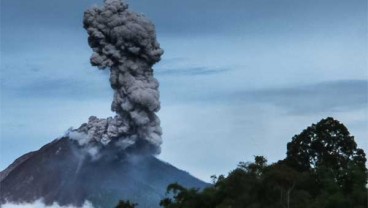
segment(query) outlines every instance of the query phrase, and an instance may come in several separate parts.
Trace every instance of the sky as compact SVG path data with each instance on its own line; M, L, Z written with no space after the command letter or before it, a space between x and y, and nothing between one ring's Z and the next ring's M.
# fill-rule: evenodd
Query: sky
M255 155L263 155L272 163L285 157L287 141L304 129L326 117L333 117L346 125L360 148L368 152L368 51L367 0L232 0L224 1L202 0L129 0L130 9L143 14L155 24L158 40L165 51L161 62L154 66L155 76L160 82L161 109L159 113L163 134L162 153L157 157L206 181L210 181L210 175L226 174L241 161L252 161ZM100 71L90 65L89 60L91 53L82 24L83 12L94 5L101 5L103 0L1 0L0 84L1 90L0 167L1 171L23 154L37 149L56 138L61 137L71 127L78 128L91 114L102 118L114 115L110 109L113 94L108 83L108 71Z

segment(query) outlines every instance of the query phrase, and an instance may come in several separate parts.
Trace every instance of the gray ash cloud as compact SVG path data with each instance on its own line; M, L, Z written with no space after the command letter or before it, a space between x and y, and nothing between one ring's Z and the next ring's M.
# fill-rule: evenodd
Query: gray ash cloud
M128 10L128 5L119 0L105 0L105 5L101 8L95 7L90 9L85 12L83 21L84 27L89 35L88 42L93 51L90 61L93 66L97 66L100 70L110 69L110 83L114 93L111 109L116 113L115 117L110 117L106 119L101 119L94 116L90 117L88 123L83 124L77 129L71 130L68 134L70 138L78 140L80 144L94 149L106 146L114 146L123 150L127 149L152 154L156 154L160 153L161 138L162 132L159 119L155 113L159 111L160 107L159 96L159 82L154 78L152 66L159 61L163 51L157 41L154 25L143 16Z

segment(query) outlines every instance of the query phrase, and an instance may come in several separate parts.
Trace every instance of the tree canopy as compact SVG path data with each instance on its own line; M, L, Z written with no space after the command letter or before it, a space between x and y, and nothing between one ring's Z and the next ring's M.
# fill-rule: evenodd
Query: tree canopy
M358 148L356 143L346 127L338 121L329 117L309 127L294 137L287 145L287 157L273 164L268 165L266 158L257 155L254 162L242 162L226 176L212 176L213 185L203 190L185 188L178 184L171 184L168 188L168 197L162 200L160 205L165 208L226 208L230 207L235 208L247 207L252 208L319 208L323 207L330 208L362 208L367 207L367 170L365 165L366 159L364 151Z
M347 128L340 122L330 117L328 117L302 131L300 134L293 137L291 142L287 143L287 158L289 165L301 171L304 171L324 166L335 169L347 169L353 164L363 169L366 161L364 150L358 148L353 136L351 136Z
M120 200L118 204L115 208L134 208L138 205L137 203L133 203L128 200L129 201Z

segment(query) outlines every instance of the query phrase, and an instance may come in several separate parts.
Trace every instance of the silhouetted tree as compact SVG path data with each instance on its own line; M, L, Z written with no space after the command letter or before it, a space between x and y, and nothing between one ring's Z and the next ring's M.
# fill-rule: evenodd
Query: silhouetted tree
M237 168L233 170L226 176L212 176L213 185L201 191L194 189L187 189L177 184L173 184L168 187L169 197L162 200L160 205L166 208L240 208L244 207L252 208L364 208L367 204L367 170L365 166L366 159L364 151L358 148L354 140L345 126L332 118L327 118L309 127L300 134L293 137L291 142L287 146L287 158L267 166L267 160L261 156L256 156L255 161L250 163L240 162Z
M128 200L127 201L121 200L120 200L118 204L115 208L134 208L138 205L137 203L133 203Z
M286 160L287 164L299 171L313 171L319 173L318 169L329 170L331 173L330 177L332 177L344 191L349 192L353 189L350 182L352 175L350 174L352 169L366 173L365 163L366 161L364 150L358 148L353 136L351 136L347 128L340 122L330 117L328 117L302 131L302 133L293 137L291 142L287 143L287 156Z

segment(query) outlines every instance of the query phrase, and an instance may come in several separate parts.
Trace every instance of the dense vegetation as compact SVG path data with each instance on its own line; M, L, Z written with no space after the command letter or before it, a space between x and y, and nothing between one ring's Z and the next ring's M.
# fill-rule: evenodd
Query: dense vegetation
M134 208L138 205L137 203L133 203L128 200L128 201L121 200L116 207L117 208Z
M267 160L262 156L256 156L254 162L248 163L240 162L237 168L233 170L226 176L212 176L214 185L203 190L185 188L179 184L172 184L167 187L168 197L162 200L160 205L165 208L239 208L243 207L252 208L363 208L368 207L367 196L367 170L365 165L366 159L364 151L358 148L356 143L346 127L338 121L331 118L326 118L302 131L299 135L294 136L287 146L287 157L273 164L267 164Z

